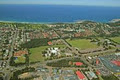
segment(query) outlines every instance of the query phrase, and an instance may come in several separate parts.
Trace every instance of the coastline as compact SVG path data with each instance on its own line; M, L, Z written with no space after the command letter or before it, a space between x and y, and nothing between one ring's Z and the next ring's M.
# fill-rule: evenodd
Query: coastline
M96 21L92 20L76 20L72 22L28 22L22 21L24 22L20 21L8 21L0 20L0 24L1 22L6 23L17 23L30 24L51 24L64 23L74 23L72 24L76 23L80 23L85 21L89 21L102 23L108 23L112 21L112 20L105 22Z
M96 22L101 23L112 23L120 21L119 17L118 19L112 19L109 21L103 21L105 20L101 21L97 21L84 19L82 20L75 20L72 22L34 22L20 21L10 21L0 20L0 24L1 22L8 23L17 23L30 24L51 24L64 23L81 23L87 21L95 22L98 23Z
M49 24L62 23L77 23L75 22L27 22L23 21L25 22L17 21L8 21L0 20L0 22L13 23L18 23L31 24Z
M8 21L0 20L0 22L11 23L18 23L31 24L49 24L49 22L27 22L15 21Z

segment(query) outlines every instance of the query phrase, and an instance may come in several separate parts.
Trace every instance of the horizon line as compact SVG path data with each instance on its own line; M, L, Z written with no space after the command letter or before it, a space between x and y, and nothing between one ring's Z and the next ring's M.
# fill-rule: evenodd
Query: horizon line
M101 5L81 5L69 4L28 4L30 3L25 4L27 3L23 4L20 3L12 4L0 3L0 5L56 5L60 6L58 5L63 6L90 6L103 7L120 7L120 6L111 6L105 5L107 6Z

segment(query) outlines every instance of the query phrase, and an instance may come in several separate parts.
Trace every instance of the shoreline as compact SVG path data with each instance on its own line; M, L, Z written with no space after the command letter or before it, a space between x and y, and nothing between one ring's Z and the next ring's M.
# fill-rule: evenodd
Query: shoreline
M30 24L51 24L64 23L80 23L86 21L90 21L94 22L98 23L96 22L101 23L108 23L112 21L113 20L105 22L100 21L102 22L98 21L90 20L76 20L72 22L27 22L23 21L25 22L19 21L8 21L0 20L0 24L1 22L6 23L17 23Z
M0 22L2 22L6 23L4 22L9 23L17 23L30 24L51 24L64 23L78 23L76 22L27 22L15 21L6 21L0 20ZM86 21L87 21L87 20L86 19Z
M75 20L72 22L33 22L19 21L10 21L0 20L0 24L1 22L8 23L17 23L30 24L51 24L64 23L80 23L85 21L89 21L99 23L113 23L119 21L120 21L120 19L113 19L109 21L102 21L104 22L100 21L88 20L84 19L86 20L82 19L84 20Z

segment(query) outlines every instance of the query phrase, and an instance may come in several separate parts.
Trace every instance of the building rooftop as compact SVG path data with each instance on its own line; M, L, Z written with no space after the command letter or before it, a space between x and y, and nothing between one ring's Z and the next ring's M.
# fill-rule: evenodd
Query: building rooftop
M52 45L52 42L50 41L49 40L48 45Z
M115 60L110 62L112 62L112 63L118 66L120 66L120 61Z
M18 51L14 53L14 57L19 57L25 54L27 54L29 53L25 50L21 51L23 50L19 51Z
M75 65L78 66L82 66L84 64L81 62L76 62Z
M85 77L80 71L76 71L76 73L79 79L83 79L81 80L85 79Z

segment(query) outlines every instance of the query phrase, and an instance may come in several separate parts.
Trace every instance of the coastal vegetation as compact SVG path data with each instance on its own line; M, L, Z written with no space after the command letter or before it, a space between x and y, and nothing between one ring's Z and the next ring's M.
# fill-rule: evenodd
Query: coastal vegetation
M17 27L21 29L41 29L41 30L45 29L49 29L49 27L48 26L44 24L40 24L28 23L23 23L9 22L0 22L0 26L7 26L8 25L10 27Z

